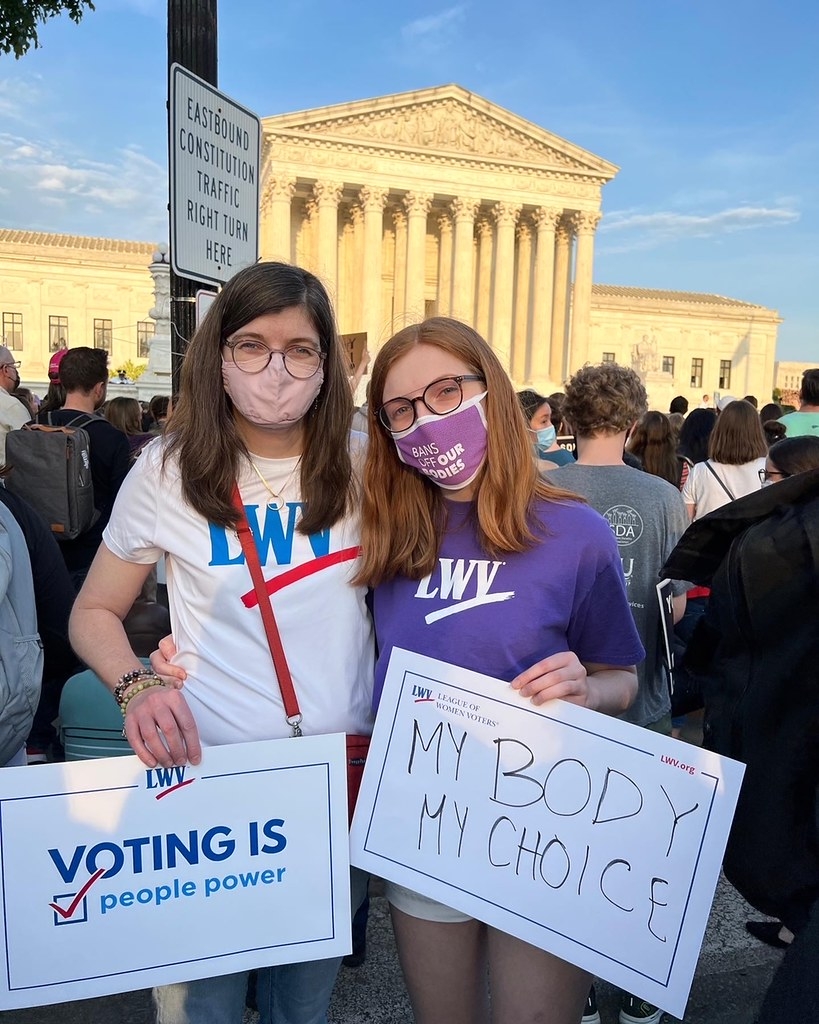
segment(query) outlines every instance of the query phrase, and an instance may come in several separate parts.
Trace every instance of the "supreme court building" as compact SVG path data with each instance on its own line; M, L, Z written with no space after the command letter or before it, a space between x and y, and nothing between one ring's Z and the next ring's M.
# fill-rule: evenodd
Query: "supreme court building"
M671 395L682 393L697 401L714 390L769 398L773 381L778 313L746 301L713 295L593 284L593 257L604 186L619 170L613 164L454 84L435 88L263 118L260 229L260 256L297 263L321 275L335 302L340 327L355 358L365 343L373 354L400 327L433 314L452 315L471 323L491 343L516 385L555 390L582 363L608 360L634 366L646 381L654 406L665 409ZM38 366L48 366L47 336L25 344ZM8 269L3 236L28 234L0 231L0 297ZM89 249L42 235L41 246ZM124 325L140 323L147 310L122 312ZM138 254L116 253L123 275L130 275L122 261ZM92 343L72 330L70 344ZM33 287L36 265L24 271ZM37 248L38 238L29 233L27 245ZM141 287L150 286L146 270Z

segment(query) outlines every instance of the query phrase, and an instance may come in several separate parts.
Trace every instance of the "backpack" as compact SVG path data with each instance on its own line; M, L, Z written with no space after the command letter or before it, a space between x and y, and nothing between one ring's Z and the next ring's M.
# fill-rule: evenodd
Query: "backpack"
M22 531L9 509L0 502L0 767L4 766L24 745L31 729L40 694L43 660L43 648L38 634L34 590L28 550Z
M705 704L704 747L747 763L746 771L724 859L725 875L756 909L784 921L794 931L804 925L811 904L819 895L819 826L816 819L819 790L819 469L787 479L743 498L693 524L671 556L663 572L674 577L681 574L712 587L708 611L692 637L685 663L701 677Z
M31 423L6 434L6 462L15 469L6 480L7 489L23 498L43 516L58 541L73 541L92 526L100 514L95 507L90 458L90 440L88 432L82 428L97 417L81 413L64 426L52 425L50 412L47 424Z

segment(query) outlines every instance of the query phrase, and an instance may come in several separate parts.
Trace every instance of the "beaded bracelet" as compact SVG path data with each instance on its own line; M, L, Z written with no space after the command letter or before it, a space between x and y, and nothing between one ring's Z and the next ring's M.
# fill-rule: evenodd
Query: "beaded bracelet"
M118 680L113 692L114 697L118 705L122 707L126 691L130 688L132 684L143 678L155 678L155 674L152 669L141 667L141 668L132 670L122 675Z
M126 694L120 704L120 708L124 719L125 718L130 701L138 694L149 688L156 686L165 686L165 682L154 674L151 678L145 679L133 686Z

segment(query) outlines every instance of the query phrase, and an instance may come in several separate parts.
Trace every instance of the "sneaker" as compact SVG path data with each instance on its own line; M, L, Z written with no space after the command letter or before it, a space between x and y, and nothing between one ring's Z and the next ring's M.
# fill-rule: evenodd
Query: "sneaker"
M27 746L26 751L27 765L42 764L46 764L48 760L46 751L42 749L30 746Z
M635 996L624 994L619 1015L619 1024L659 1024L664 1012L657 1007Z
M584 1014L582 1018L581 1024L601 1024L601 1019L597 1009L595 988L592 986L589 991L586 1003Z

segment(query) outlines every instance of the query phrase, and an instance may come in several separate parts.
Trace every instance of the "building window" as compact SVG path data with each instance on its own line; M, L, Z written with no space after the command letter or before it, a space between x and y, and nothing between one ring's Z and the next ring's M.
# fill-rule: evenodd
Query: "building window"
M603 352L602 357L602 363L616 363L615 353L613 352Z
M112 320L95 318L93 324L94 347L103 349L110 354L112 350Z
M2 333L3 343L10 351L22 351L23 347L23 325L22 314L2 312Z
M693 358L691 364L691 371L690 386L696 388L702 387L703 375L703 359L699 358Z
M662 372L667 373L673 376L675 371L675 357L667 356L662 356Z
M149 359L149 354L150 341L155 333L155 323L152 319L145 321L139 321L137 324L137 357L140 359Z
M49 315L49 351L53 353L68 347L69 336L68 331L68 316L55 316Z
M720 360L719 383L719 388L722 390L731 388L731 360Z

